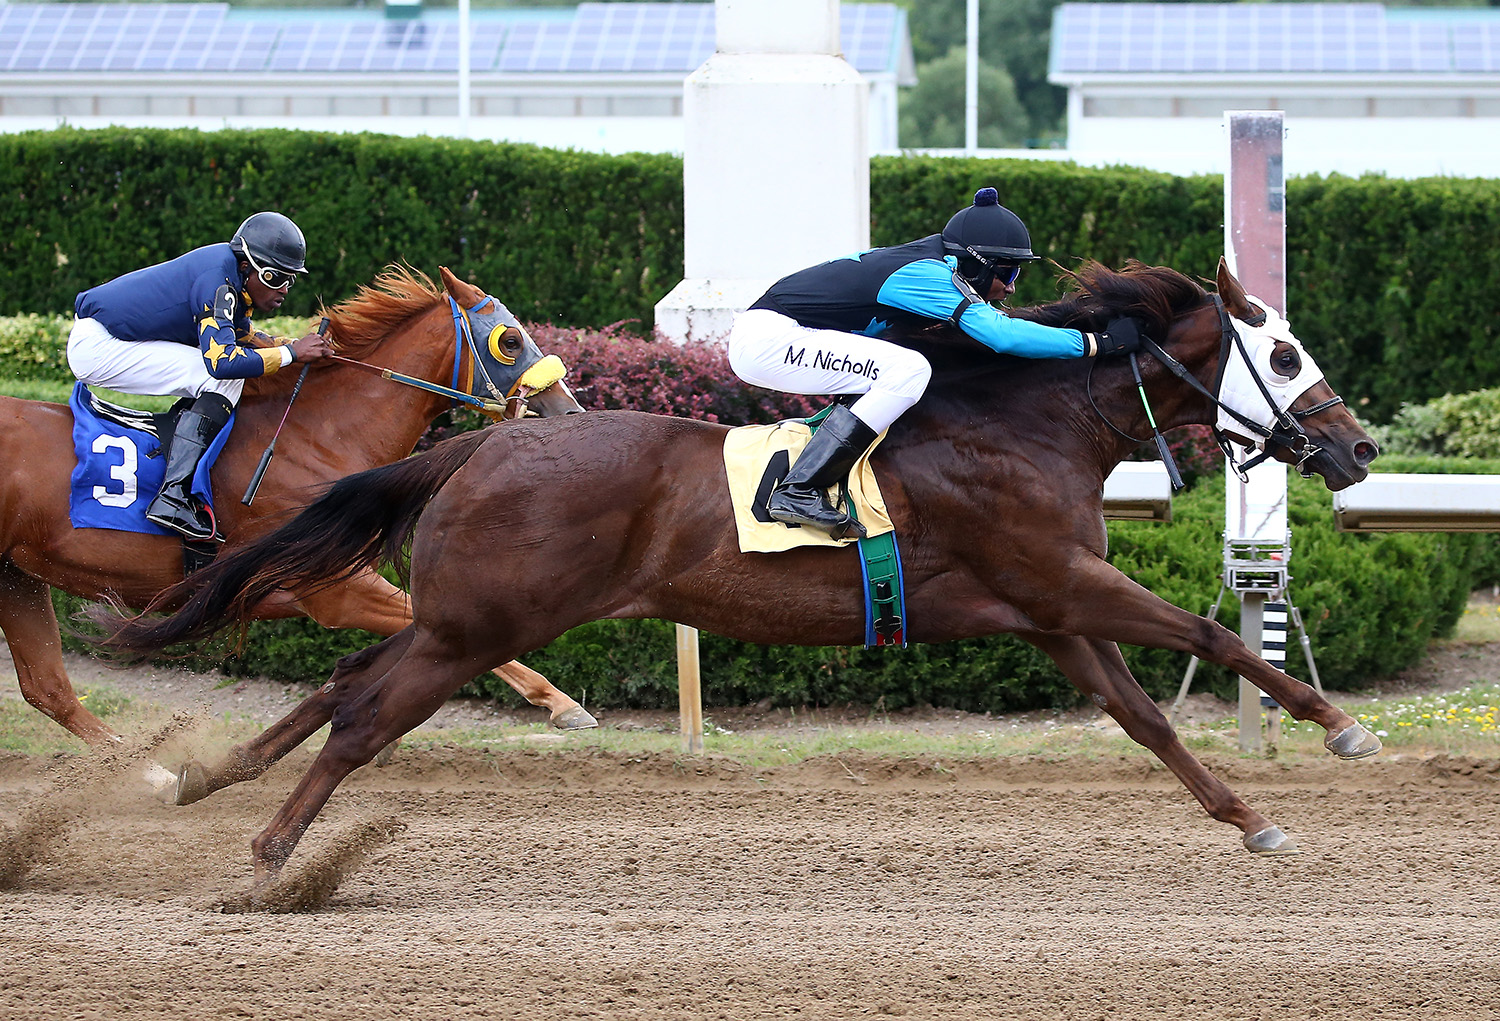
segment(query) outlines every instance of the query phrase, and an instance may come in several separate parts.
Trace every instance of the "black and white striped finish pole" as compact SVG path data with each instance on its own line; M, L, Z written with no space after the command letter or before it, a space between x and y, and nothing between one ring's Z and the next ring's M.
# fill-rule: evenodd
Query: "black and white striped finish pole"
M1288 604L1283 601L1268 601L1263 606L1261 626L1261 656L1276 669L1286 672L1286 660L1288 620ZM1259 700L1264 709L1279 709L1278 703L1270 696L1262 693Z

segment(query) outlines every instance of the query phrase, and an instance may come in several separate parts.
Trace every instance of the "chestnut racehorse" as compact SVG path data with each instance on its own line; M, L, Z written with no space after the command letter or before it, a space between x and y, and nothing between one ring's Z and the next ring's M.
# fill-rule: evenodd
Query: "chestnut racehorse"
M611 411L562 422L528 422L453 439L414 459L341 480L290 524L196 575L169 593L180 609L167 618L114 619L116 648L148 649L215 633L280 587L304 588L399 550L409 534L413 626L340 662L330 682L289 717L278 734L203 772L208 790L254 774L331 717L332 735L288 801L251 846L259 880L280 869L343 777L430 715L475 672L545 645L573 626L599 618L664 618L754 643L860 644L864 634L860 557L854 550L817 547L770 555L739 553L723 462L724 428L702 422ZM1247 805L1190 753L1127 668L1116 642L1175 650L1229 667L1271 695L1296 718L1325 727L1327 749L1344 759L1373 755L1381 746L1375 736L1308 686L1269 665L1226 628L1155 597L1107 563L1102 497L1106 475L1150 433L1147 412L1125 359L1035 361L1005 358L951 336L927 341L935 372L925 397L894 426L872 456L882 495L902 544L908 638L928 643L1010 632L1046 651L1075 685L1169 766L1213 818L1236 825L1253 853L1287 853L1296 847L1280 828ZM1249 298L1221 261L1216 296L1174 270L1132 264L1119 273L1091 263L1068 275L1076 289L1060 302L1016 313L1040 322L1097 331L1119 314L1139 317L1159 344L1139 356L1146 395L1162 428L1232 419L1228 434L1256 442L1338 491L1362 479L1377 450L1279 316Z
M183 552L177 537L93 528L74 529L69 518L69 476L75 462L71 413L66 405L0 397L0 497L5 511L0 519L0 621L25 699L92 747L117 739L112 730L81 705L66 674L49 586L91 599L108 597L133 606L145 606L159 591L184 577ZM218 522L232 549L311 500L313 489L343 475L404 458L450 399L383 379L364 366L336 363L311 369L289 411L295 371L247 381L233 431L212 473ZM421 273L393 266L350 300L326 310L332 339L343 356L446 385L453 380L456 357L467 374L472 361L460 355L448 295L468 310L486 300L482 292L441 269L446 292ZM329 628L363 628L388 636L411 622L404 593L372 571L362 570L338 585L315 592L269 594L251 614L262 619L306 615ZM548 707L560 727L593 726L593 718L539 674L517 663L503 663L497 671L532 703ZM560 380L537 394L525 378L508 382L539 416L582 411ZM515 349L518 375L543 357L518 323L496 340ZM262 485L248 508L240 498L281 419L286 421ZM503 310L494 300L467 315L484 343Z

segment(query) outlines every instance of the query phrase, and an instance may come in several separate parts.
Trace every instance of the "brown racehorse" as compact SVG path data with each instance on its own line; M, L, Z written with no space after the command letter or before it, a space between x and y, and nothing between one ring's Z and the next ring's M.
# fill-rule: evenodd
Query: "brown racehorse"
M107 596L140 607L183 576L183 552L176 537L70 526L68 477L75 462L71 413L65 405L0 397L0 464L7 466L0 488L4 511L0 524L0 620L26 700L93 747L115 740L114 732L80 704L65 671L49 585L93 600ZM230 548L267 530L271 522L308 502L314 488L338 477L403 458L450 400L433 393L395 384L357 366L337 363L312 369L288 413L295 371L248 381L238 409L235 428L212 473L218 521ZM342 355L446 385L451 382L458 349L447 295L423 274L393 266L352 299L327 310L331 336ZM375 572L364 570L336 586L316 592L271 594L252 613L261 619L306 615L331 628L365 628L383 635L398 632L411 621L405 595ZM497 671L534 704L547 706L560 727L594 725L577 703L520 663L506 663ZM561 380L540 393L522 379L513 383L535 413L545 416L581 411ZM239 499L283 416L286 422L263 484L248 508ZM441 269L446 291L467 310L483 300L484 293ZM516 361L525 370L542 356L520 325L506 330L503 343L530 354ZM469 317L474 324L498 311L494 301Z
M852 550L811 547L773 555L739 553L722 459L725 428L694 421L612 411L561 422L529 422L456 438L415 459L342 480L286 527L210 567L170 593L182 607L171 617L114 621L117 648L148 649L214 633L280 586L304 587L397 550L414 529L409 558L414 625L339 664L330 682L273 737L204 772L209 790L253 774L331 716L331 736L293 795L251 846L259 879L280 868L343 777L432 713L476 671L545 645L571 627L598 618L664 618L754 643L858 644L864 636L859 556ZM1047 652L1074 684L1174 771L1212 817L1238 826L1250 851L1281 854L1296 849L1284 832L1246 804L1192 756L1129 672L1116 642L1188 652L1248 677L1296 717L1325 727L1329 751L1346 759L1375 754L1381 745L1374 735L1311 688L1270 666L1227 629L1157 598L1107 563L1102 498L1104 479L1148 431L1147 418L1126 361L1007 359L955 340L928 348L936 369L926 396L892 428L873 456L884 499L902 542L909 639L930 643L1009 631ZM1140 317L1163 344L1140 358L1146 392L1163 428L1215 421L1220 368L1243 360L1226 378L1261 380L1270 390L1232 398L1248 423L1276 419L1275 455L1341 489L1363 479L1378 449L1335 395L1281 319L1266 319L1221 262L1216 296L1173 270L1132 264L1120 273L1089 263L1070 275L1078 289L1059 303L1024 311L1027 319L1094 330L1121 313Z

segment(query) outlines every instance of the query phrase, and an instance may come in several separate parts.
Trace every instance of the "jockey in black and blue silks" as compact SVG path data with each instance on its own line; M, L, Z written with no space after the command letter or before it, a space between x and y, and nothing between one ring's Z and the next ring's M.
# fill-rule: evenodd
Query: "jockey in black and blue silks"
M180 415L167 449L164 486L146 510L147 520L193 539L206 539L214 534L213 521L190 492L194 469L237 405L245 379L270 374L294 362L317 363L333 352L329 342L316 333L264 347L250 346L252 311L275 312L298 274L305 273L306 243L301 231L283 214L263 211L246 219L229 242L204 246L172 260L125 274L81 293L75 299L75 320L66 350L71 370L85 383L133 394L192 398L194 403Z
M862 537L865 529L829 501L824 491L838 482L883 431L922 396L932 372L923 355L880 338L896 323L950 323L997 353L1032 358L1072 358L1130 352L1140 347L1140 327L1132 318L1115 319L1101 334L1050 327L1010 317L989 303L1013 294L1022 263L1036 260L1026 227L1017 215L1000 205L994 187L978 190L972 205L954 214L941 233L895 247L879 248L826 262L782 278L735 320L727 349L732 369L745 381L779 391L813 395L860 394L851 406L836 405L769 499L769 515L782 523L818 527L837 538Z

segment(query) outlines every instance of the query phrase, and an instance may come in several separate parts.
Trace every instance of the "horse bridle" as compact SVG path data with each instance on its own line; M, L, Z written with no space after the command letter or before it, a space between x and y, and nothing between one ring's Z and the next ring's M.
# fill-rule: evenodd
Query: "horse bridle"
M486 373L479 358L471 327L465 312L475 312L491 300L491 296L483 295L475 305L463 310L450 295L448 299L455 326L455 349L450 387L419 378L396 372L390 369L338 355L331 356L333 360L379 375L389 380L450 398L452 405L469 404L491 414L507 414L512 404L519 405L515 417L520 417L527 410L529 393L518 392L508 396L501 394ZM475 369L495 399L485 398L458 390L467 342L468 351Z
M463 310L452 296L447 296L455 326L455 354L452 387L457 394L463 352L466 346L476 374L482 379L494 402L502 404L509 412L510 404L518 405L515 418L524 415L528 406L528 394L518 392L511 395L502 394L490 378L481 361L468 317L465 313L477 312L493 299L488 295L482 295L475 304Z
M1213 391L1205 386L1182 364L1153 340L1142 336L1142 348L1156 357L1178 378L1205 397L1217 408L1244 425L1248 431L1263 439L1262 452L1238 464L1229 437L1216 424L1211 431L1230 466L1244 482L1248 470L1272 457L1274 444L1291 451L1296 458L1294 466L1303 477L1310 477L1311 472L1305 465L1323 449L1311 442L1300 424L1304 419L1344 402L1338 394L1307 409L1288 411L1279 407L1253 363L1221 297L1215 294L1210 296L1217 312L1220 329L1220 355ZM1274 415L1274 427L1269 429L1226 405L1219 397L1232 348L1238 350L1259 390ZM1146 403L1147 418L1176 488L1182 487L1150 408ZM1092 397L1092 365L1087 390L1091 406L1103 421L1124 438L1139 443L1147 442L1131 436L1109 421ZM1138 390L1144 404L1146 399L1135 352L1129 355ZM1253 328L1264 325L1268 316L1263 311L1244 321Z

